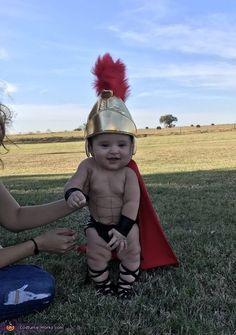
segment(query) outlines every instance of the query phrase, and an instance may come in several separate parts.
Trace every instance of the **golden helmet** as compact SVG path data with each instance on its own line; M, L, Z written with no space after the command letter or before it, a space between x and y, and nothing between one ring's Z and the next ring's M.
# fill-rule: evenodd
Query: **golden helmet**
M134 146L133 155L136 151L136 143L135 138L137 131L136 126L129 111L124 102L128 95L129 88L125 74L125 65L118 59L115 63L109 54L105 54L102 58L99 57L92 71L97 77L97 79L94 84L98 95L99 96L88 117L85 129L85 140L86 138L85 149L88 157L90 154L88 139L96 135L104 133L117 133L131 135L133 139Z

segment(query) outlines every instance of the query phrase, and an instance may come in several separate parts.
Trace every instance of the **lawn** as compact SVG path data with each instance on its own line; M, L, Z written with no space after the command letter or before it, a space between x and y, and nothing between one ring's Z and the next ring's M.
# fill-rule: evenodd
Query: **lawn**
M235 207L236 161L235 157L236 145L236 131L223 132L216 132L143 137L138 139L138 151L135 157L142 173L165 232L180 261L180 268L160 268L142 272L139 281L135 287L137 294L135 298L126 304L119 302L114 298L96 296L91 285L84 285L86 265L84 255L72 253L63 256L42 254L27 259L27 263L40 265L55 275L57 282L57 293L54 302L49 309L41 313L19 319L17 324L55 327L52 331L48 330L41 333L48 334L60 333L56 326L63 328L60 334L72 334L91 335L96 334L123 335L170 335L174 334L193 335L230 335L235 334L235 269L235 243L236 229L235 222L236 212ZM84 159L83 142L71 142L24 144L9 147L10 151L3 159L5 164L2 180L21 204L36 204L60 198L63 194L63 185L76 168L80 160ZM83 228L88 216L87 209L58 221L50 226L71 226L79 231L79 243L84 241ZM1 244L8 245L34 236L41 230L11 234L0 228ZM118 265L114 263L112 268L115 273Z

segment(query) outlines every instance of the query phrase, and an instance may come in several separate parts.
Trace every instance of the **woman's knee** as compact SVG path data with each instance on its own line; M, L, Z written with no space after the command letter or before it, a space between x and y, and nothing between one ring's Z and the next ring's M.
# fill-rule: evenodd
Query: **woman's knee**
M12 318L38 311L45 309L50 304L54 297L55 293L55 281L52 275L38 267L26 265L14 265L6 268L0 271L1 294L0 295L0 306L1 316L3 315L7 318Z

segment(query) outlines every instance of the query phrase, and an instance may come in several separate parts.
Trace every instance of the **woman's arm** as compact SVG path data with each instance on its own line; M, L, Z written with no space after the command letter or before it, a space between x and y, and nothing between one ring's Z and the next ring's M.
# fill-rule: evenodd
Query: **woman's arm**
M14 231L18 231L35 228L49 223L55 220L63 217L73 212L75 210L70 208L67 204L64 199L53 202L47 204L31 206L20 206L16 200L12 196L4 186L1 182L0 184L0 224L9 230Z
M21 259L34 254L34 246L33 241L26 241L28 242L21 243L17 245L12 246L1 249L0 250L0 268L11 264Z
M58 228L42 234L34 238L37 245L39 251L44 251L50 253L64 253L71 250L75 248L76 242L76 232L69 228ZM26 257L34 255L35 245L32 240L28 240L28 241L4 248L0 250L0 268L9 265Z

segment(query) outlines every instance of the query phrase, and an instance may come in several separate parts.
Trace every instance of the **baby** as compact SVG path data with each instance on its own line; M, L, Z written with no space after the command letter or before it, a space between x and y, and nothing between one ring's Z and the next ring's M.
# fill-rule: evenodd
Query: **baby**
M75 174L67 183L65 187L65 195L69 206L75 208L79 208L88 201L88 205L91 217L86 229L87 243L87 262L90 275L96 284L98 291L104 294L112 294L113 286L109 278L108 263L112 256L112 251L116 250L118 259L120 260L120 275L117 287L117 293L120 298L128 298L132 292L131 288L139 273L140 257L139 230L135 221L138 213L140 192L137 177L134 171L127 166L132 157L134 145L132 136L121 133L103 133L90 137L88 141L88 147L92 157L88 158L81 162Z
M103 57L99 57L92 72L98 77L94 85L99 97L88 117L85 130L85 148L88 158L81 162L75 174L65 185L65 198L69 206L73 208L80 208L87 204L90 212L90 219L86 228L87 246L86 253L89 273L99 292L105 294L111 294L115 291L120 298L129 298L133 293L132 286L138 277L141 258L141 267L145 269L170 264L177 264L177 260L164 235L154 208L151 203L142 178L132 157L136 150L135 136L137 131L135 124L124 102L127 97L129 88L125 74L125 65L118 59L115 63L109 54L105 54ZM112 257L112 251L116 251L117 257L120 261L119 276L116 289L110 281L108 264Z

